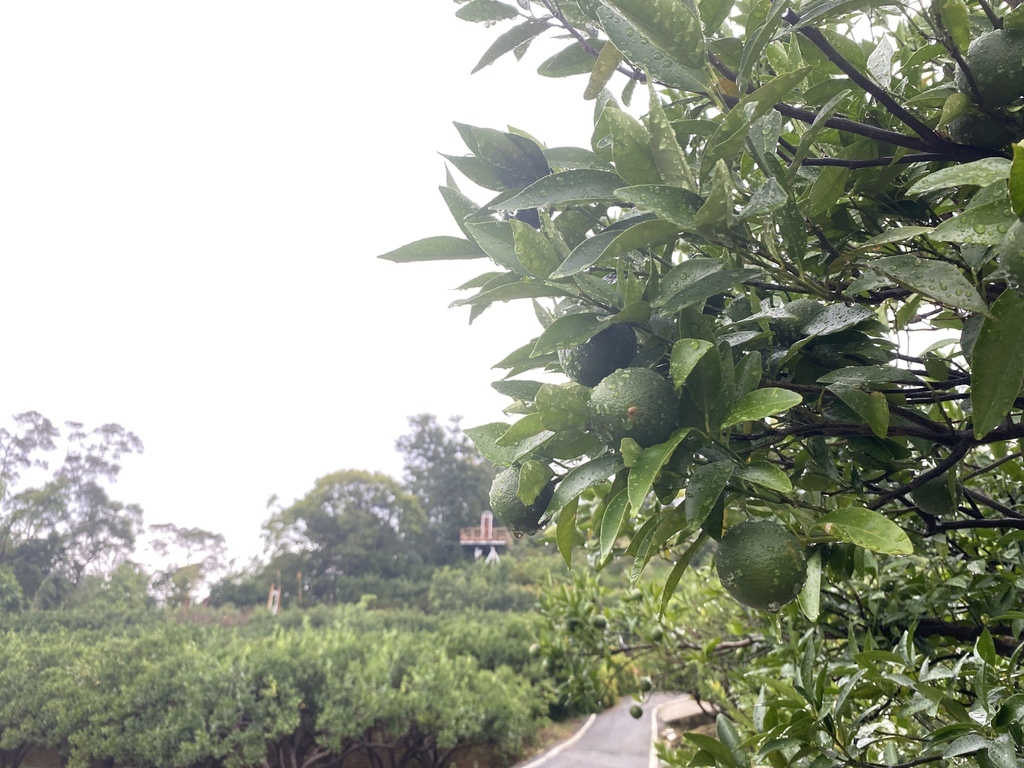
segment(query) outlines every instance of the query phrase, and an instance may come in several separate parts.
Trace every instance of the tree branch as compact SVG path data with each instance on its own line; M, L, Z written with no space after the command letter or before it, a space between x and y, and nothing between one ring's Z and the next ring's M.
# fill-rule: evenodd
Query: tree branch
M855 83L880 103L893 115L919 135L929 146L941 146L944 142L933 130L899 103L885 90L867 77L833 47L819 30L813 27L808 26L799 28L798 32L813 43L834 64ZM782 18L794 26L800 22L800 16L792 10L787 10Z

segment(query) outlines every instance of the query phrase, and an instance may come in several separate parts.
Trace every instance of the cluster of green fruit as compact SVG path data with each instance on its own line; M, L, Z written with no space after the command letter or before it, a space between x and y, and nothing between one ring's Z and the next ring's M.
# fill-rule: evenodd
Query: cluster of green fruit
M959 93L955 95L958 114L947 123L946 128L951 138L956 142L981 148L1000 149L1024 136L1024 125L1020 113L1008 108L1024 96L1024 30L996 29L979 36L972 41L963 59L968 71L957 69L954 81Z
M644 448L664 442L681 426L681 402L672 383L655 370L645 367L631 367L638 354L638 338L630 325L622 323L610 326L582 344L561 350L558 356L563 371L575 382L591 388L589 402L589 429L614 450L627 438ZM806 562L803 545L798 538L775 521L761 520L743 522L729 528L720 541L716 560L718 572L724 586L740 602L753 608L774 611L796 598L805 580ZM518 534L538 532L555 490L554 481L548 483L529 505L518 497L520 468L513 465L498 474L491 487L490 502L493 511L507 528Z
M664 442L680 425L680 404L673 385L664 377L650 368L630 367L638 352L637 334L629 324L619 323L608 327L581 344L559 350L558 357L563 371L576 383L592 388L589 399L589 430L612 448L618 448L624 438L632 438L641 448ZM491 487L490 502L494 514L513 532L531 534L537 531L554 491L554 482L549 483L530 505L524 504L518 495L519 467L513 466L498 474Z

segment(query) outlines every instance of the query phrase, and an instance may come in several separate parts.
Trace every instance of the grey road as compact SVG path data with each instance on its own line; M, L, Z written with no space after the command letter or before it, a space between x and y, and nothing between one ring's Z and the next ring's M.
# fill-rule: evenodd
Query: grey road
M648 768L652 733L652 716L657 704L675 698L672 694L655 694L644 706L643 718L635 719L629 715L629 708L635 702L626 696L614 707L599 714L582 734L523 764L518 768Z

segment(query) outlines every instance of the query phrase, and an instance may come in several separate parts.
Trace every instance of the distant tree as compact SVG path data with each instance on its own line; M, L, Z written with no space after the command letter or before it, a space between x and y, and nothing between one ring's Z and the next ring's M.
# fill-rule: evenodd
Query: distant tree
M306 496L289 507L275 512L264 525L266 548L273 558L272 564L287 564L287 573L302 571L308 596L317 603L336 600L335 582L340 578L367 575L389 578L414 574L423 561L420 549L426 527L426 517L418 500L391 477L383 474L352 470L345 470L320 478Z
M196 592L204 586L212 575L224 569L226 553L225 539L223 535L195 527L181 527L171 523L150 525L148 531L153 535L150 545L155 553L166 560L166 566L154 575L153 586L159 597L171 605L189 605L196 597Z
M459 418L452 418L448 425L442 426L433 414L421 414L408 419L412 432L397 439L396 446L404 458L404 479L406 486L419 500L427 514L430 549L428 558L432 563L447 564L458 562L462 555L459 543L459 528L476 525L482 511L488 508L488 492L495 473L493 464L486 460L460 428Z
M141 507L111 499L105 485L115 482L121 470L119 460L124 454L139 453L144 449L138 437L117 424L107 424L88 431L79 422L67 422L64 462L40 485L20 490L16 487L24 469L49 470L42 454L56 449L60 434L50 421L34 411L14 416L15 430L0 429L0 566L7 565L17 577L25 596L44 606L57 604L87 574L108 573L130 557L143 520Z

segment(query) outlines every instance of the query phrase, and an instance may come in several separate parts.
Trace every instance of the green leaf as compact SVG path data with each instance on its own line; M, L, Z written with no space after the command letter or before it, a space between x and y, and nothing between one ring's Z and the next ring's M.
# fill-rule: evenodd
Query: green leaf
M704 42L699 19L690 6L680 0L603 0L606 4L618 11L632 24L656 47L674 61L686 67L701 71L706 65Z
M484 22L508 20L517 18L519 14L516 8L498 0L471 0L467 4L463 5L454 15L461 20L473 22Z
M530 274L539 277L548 277L561 262L554 246L545 235L526 223L514 219L509 221L512 228L516 255L520 263Z
M508 301L517 299L562 296L573 296L568 290L546 283L521 281L514 283L500 286L491 290L485 291L470 298L452 302L451 306L470 306L485 303L492 303L496 301Z
M992 305L991 314L982 321L971 359L972 370L970 395L973 415L973 430L975 438L980 439L1001 423L1012 407L1024 382L1024 300L1015 291L1007 290Z
M399 263L442 260L458 260L479 258L487 256L476 244L466 239L450 236L437 236L419 240L379 256L378 258Z
M725 160L718 160L714 167L711 186L704 203L695 215L694 220L697 228L712 230L719 229L724 230L728 228L732 221L732 181L730 172Z
M822 562L821 549L817 548L807 559L806 572L806 579L797 598L802 612L809 621L816 622L820 614L820 596L822 569Z
M741 152L751 124L772 110L775 104L792 96L792 93L811 71L811 67L804 67L775 78L753 92L742 97L739 101L725 116L715 133L707 142L702 162L702 177L708 176L715 162L720 159L730 161Z
M1002 242L1008 228L1016 219L1007 197L969 208L959 215L951 217L937 226L928 236L933 240L962 244L997 245Z
M878 512L858 507L846 507L827 514L819 518L810 534L821 533L875 552L896 555L908 555L913 553L913 546L905 531L896 524Z
M617 173L591 169L567 170L546 176L533 183L513 197L493 206L494 210L520 210L551 205L561 205L594 202L617 202L616 190L623 186L623 180Z
M693 92L702 92L707 90L711 81L703 60L699 66L687 66L666 55L641 31L620 12L607 5L597 6L596 12L600 22L608 37L618 50L635 66L648 72L657 82L666 86Z
M1024 219L1024 142L1013 144L1013 158L1009 178L1009 189L1011 205L1014 214L1020 219Z
M652 81L648 81L650 104L648 116L648 126L651 136L651 144L654 160L662 180L668 184L696 191L697 184L684 152L680 146L675 132L666 114L659 95Z
M607 455L592 460L573 469L558 483L548 510L553 514L588 489L603 482L620 470L625 467L619 457L612 455Z
M773 176L765 183L756 188L751 195L749 202L739 211L738 218L744 220L765 215L781 209L785 206L789 198L787 193Z
M1024 718L1024 693L1016 693L1005 699L993 720L993 726L997 728L1006 728L1013 724L1021 722Z
M906 241L932 232L933 227L909 226L895 227L869 239L853 250L854 253L861 253L871 251L882 245Z
M838 383L859 384L920 383L921 379L915 374L906 370L887 365L869 365L867 366L850 366L837 369L818 378L818 382L828 384Z
M537 70L539 75L547 77L558 78L591 73L595 66L595 59L578 43L574 41L566 47L543 62ZM587 43L597 50L603 51L606 41L598 40L591 40Z
M551 275L551 279L559 279L577 275L599 261L611 243L619 234L619 230L608 230L583 240Z
M683 387L689 375L703 356L714 347L713 343L704 340L696 339L680 339L673 345L670 357L670 374L676 389Z
M609 41L601 50L596 61L591 60L592 71L583 95L584 100L592 100L597 98L615 73L623 58L622 53Z
M673 224L682 230L692 232L696 230L695 214L704 203L703 198L689 190L676 187L660 185L638 185L618 189L615 193L618 198L634 205L639 211L650 211L660 218Z
M862 305L851 305L836 303L826 307L804 323L800 328L801 332L809 336L831 335L853 328L863 322L875 317L875 312L871 309Z
M564 385L544 384L537 393L536 402L543 426L547 429L558 432L573 428L586 426L589 416L587 401L580 395L578 385Z
M482 425L475 427L466 428L464 432L472 441L481 454L489 461L500 466L510 466L513 462L516 453L515 446L504 446L497 443L500 438L510 430L510 424L497 422Z
M793 487L789 477L775 465L766 461L761 461L742 466L735 471L735 477L746 482L760 486L779 493L788 493L792 491Z
M968 163L952 165L918 179L907 191L907 196L917 196L937 191L961 186L972 185L983 187L1000 180L1009 178L1011 167L1010 160L992 157Z
M600 539L600 557L603 562L610 554L627 518L629 509L628 493L624 488L613 497L608 504L601 522Z
M525 416L510 426L508 430L496 440L496 444L501 447L515 447L523 440L539 433L545 430L540 413L534 413Z
M678 229L674 224L657 219L639 222L617 234L611 241L603 252L601 257L607 261L613 260L631 251L652 245L667 243L673 240L678 234Z
M663 615L676 588L683 574L695 555L700 551L709 537L707 533L702 531L697 538L683 553L677 561L669 575L666 579L662 594L662 599L659 613Z
M970 754L986 748L992 743L979 734L969 734L952 741L946 748L943 753L944 758L958 757L966 754Z
M536 460L530 460L523 463L520 468L518 485L516 495L523 504L530 505L534 503L541 492L551 480L552 474L550 467L546 463Z
M884 396L879 393L869 393L847 384L838 383L827 387L865 421L879 438L885 438L887 434L890 418L888 403Z
M711 512L733 474L736 468L734 463L729 460L700 466L694 470L686 487L686 494L684 506L688 523L701 524Z
M558 318L541 334L533 348L532 357L584 343L609 324L599 319L598 315L589 313L578 313L563 316Z
M957 267L946 262L922 259L908 254L875 259L869 263L870 267L884 275L897 284L922 295L948 307L973 311L987 314L988 308L972 283L968 281Z
M548 25L541 21L529 20L510 29L498 37L487 50L473 69L472 74L477 72L496 61L500 57L514 50L524 43L533 39L547 29Z
M656 479L662 468L671 457L675 450L691 430L686 428L675 431L666 442L649 447L643 450L630 470L628 480L628 496L631 507L635 510L640 510Z
M651 138L645 127L634 118L619 109L608 106L602 115L610 134L612 142L612 158L618 175L630 185L655 184L662 182L661 176L654 159Z
M556 526L556 540L558 548L567 566L571 568L572 547L576 531L575 524L578 506L578 498L574 498L559 510Z
M723 423L721 427L726 428L745 421L754 421L781 413L801 403L803 397L795 392L780 388L761 388L753 391L745 395L735 404Z

